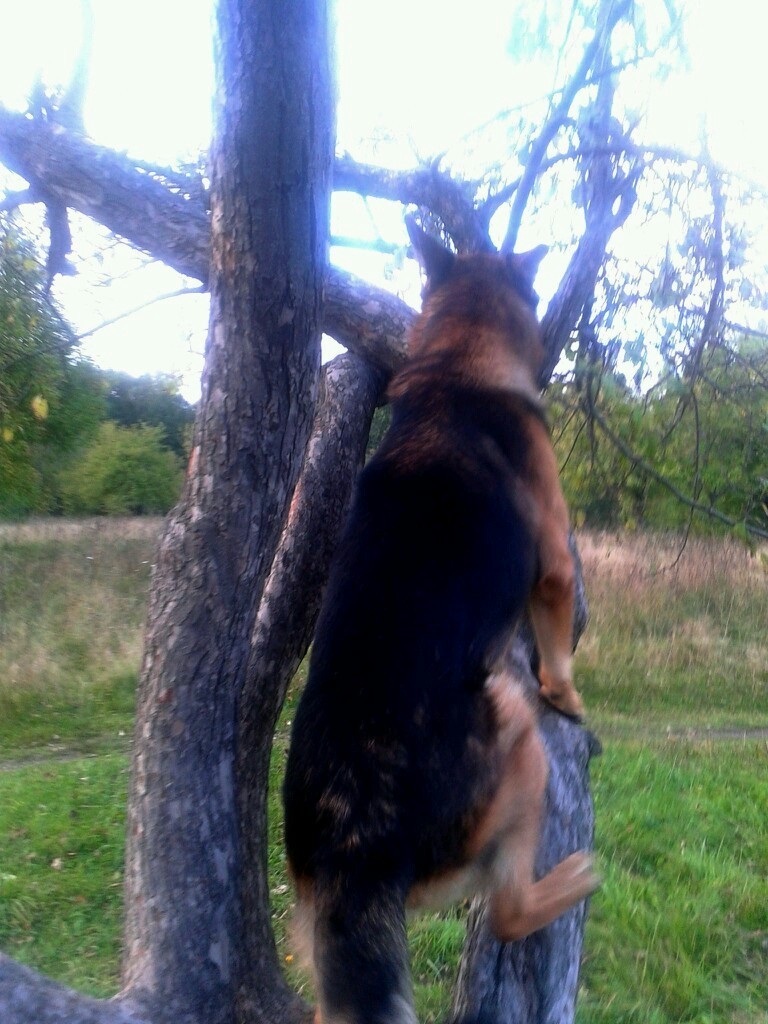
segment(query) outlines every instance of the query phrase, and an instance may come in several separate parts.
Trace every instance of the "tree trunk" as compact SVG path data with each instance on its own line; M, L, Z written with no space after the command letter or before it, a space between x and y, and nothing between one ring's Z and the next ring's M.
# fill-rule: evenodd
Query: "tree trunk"
M454 998L454 1013L459 1020L464 1015L492 1024L570 1024L574 1021L582 945L587 912L585 903L572 908L550 925L518 942L499 944L486 925L485 901L476 900L470 909L467 938L463 952ZM536 864L537 878L543 875L572 852L593 848L594 818L589 779L589 759L600 747L590 733L552 708L538 697L538 685L531 668L535 650L531 629L521 630L510 653L510 668L531 693L539 708L539 726L551 762L542 832ZM587 607L580 562L573 539L571 545L577 568L577 585L574 638L577 642L587 621Z
M244 920L243 956L251 968L241 981L239 996L242 1019L283 1019L271 1012L275 965L264 971L263 960L274 956L267 875L268 839L267 817L269 764L274 731L288 686L311 642L333 553L347 510L354 481L363 462L371 420L385 377L353 354L344 354L325 367L317 413L301 476L258 612L244 687L239 705L237 771L241 833L241 892Z
M231 1024L238 994L248 973L258 966L262 990L271 994L264 1018L286 1019L297 1010L268 947L253 965L245 958L236 760L238 701L245 682L256 613L301 465L312 420L319 368L321 288L326 257L333 132L326 4L315 0L288 0L284 3L223 0L218 4L216 135L212 157L212 224L211 313L201 400L183 499L168 519L154 573L137 709L135 752L127 822L125 991L172 1021ZM271 946L268 904L258 907L261 941Z

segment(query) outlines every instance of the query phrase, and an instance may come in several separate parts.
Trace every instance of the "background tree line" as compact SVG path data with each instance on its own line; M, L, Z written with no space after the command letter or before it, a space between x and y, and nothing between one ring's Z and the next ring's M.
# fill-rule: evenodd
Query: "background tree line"
M601 366L577 385L553 384L550 390L550 411L564 488L576 525L713 532L728 530L748 540L748 525L759 530L768 530L768 355L765 346L745 337L729 346L711 350L695 381L672 380L641 394L620 372Z
M0 397L0 517L15 518L30 514L142 514L166 512L180 495L184 459L188 456L194 408L182 397L173 378L142 376L101 369L80 355L75 335L45 290L42 260L33 243L17 230L5 229L0 244L0 359L2 374ZM550 415L567 498L578 526L688 529L693 511L674 491L685 492L734 519L768 527L768 351L757 339L745 337L728 346L713 347L693 381L663 380L643 393L637 386L642 373L638 363L634 378L618 369L616 355L586 361L549 389ZM374 451L388 424L388 410L382 406L373 417L367 452ZM726 529L719 519L696 517L696 530ZM647 474L648 465L668 484Z
M195 409L180 395L173 378L145 376L137 379L125 373L100 369L80 354L74 333L46 291L42 264L32 243L19 232L5 228L0 235L0 518L17 518L32 514L145 514L166 512L179 496Z

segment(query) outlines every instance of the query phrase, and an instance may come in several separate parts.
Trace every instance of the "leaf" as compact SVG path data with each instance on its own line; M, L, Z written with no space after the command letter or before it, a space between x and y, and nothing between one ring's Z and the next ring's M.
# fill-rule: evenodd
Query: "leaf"
M39 421L47 419L49 410L49 402L40 394L34 396L30 402L30 407L34 417Z

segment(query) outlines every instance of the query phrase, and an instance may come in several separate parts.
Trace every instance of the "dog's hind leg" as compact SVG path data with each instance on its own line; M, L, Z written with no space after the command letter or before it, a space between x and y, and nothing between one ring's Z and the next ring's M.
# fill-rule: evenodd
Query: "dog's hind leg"
M503 891L495 894L491 906L490 926L495 936L502 942L515 941L549 924L571 907L591 894L600 882L593 870L592 859L589 854L579 852L568 856L539 881L525 887L514 889L512 893Z
M489 926L500 941L512 941L541 928L588 895L597 887L598 881L592 870L592 859L588 853L575 853L564 860L538 882L533 881L534 861L539 841L542 809L548 771L547 757L531 711L522 696L516 694L513 686L504 694L502 675L489 679L489 687L494 696L502 728L500 734L504 762L498 788L473 837L470 854L483 860L483 852L494 849L493 886L489 908Z

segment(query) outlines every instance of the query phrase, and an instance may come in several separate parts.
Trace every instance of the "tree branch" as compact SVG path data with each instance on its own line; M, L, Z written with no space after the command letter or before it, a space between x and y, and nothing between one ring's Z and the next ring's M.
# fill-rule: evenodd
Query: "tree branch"
M724 273L725 261L723 249L724 239L724 218L725 202L719 176L708 163L706 167L713 205L713 218L712 222L713 234L712 244L709 249L707 262L713 266L713 287L703 326L687 368L687 378L689 382L694 382L700 373L703 354L708 345L714 340L715 334L721 322L725 289Z
M4 198L0 203L0 212L8 212L17 209L20 205L35 204L42 201L41 197L32 187L12 192L7 192Z
M338 268L329 267L327 272L325 302L325 330L342 345L366 359L389 375L402 365L407 351L405 336L416 316L414 310L394 295Z
M0 159L29 182L33 193L43 189L68 206L98 221L131 244L186 275L207 283L210 252L210 221L201 195L181 195L144 171L138 170L130 159L69 132L0 108ZM404 357L403 335L416 314L395 296L338 269L330 268L327 279L324 330L338 341L390 372Z
M583 160L580 166L580 193L585 219L585 229L557 291L550 303L542 322L545 356L539 380L541 387L545 388L549 382L565 345L575 327L580 324L586 328L594 298L596 284L612 234L625 222L636 202L636 184L641 168L637 165L624 169L612 156L599 154ZM615 144L618 136L623 146L624 136L612 113L615 88L610 76L600 79L597 95L593 103L581 116L579 130L590 151ZM611 64L609 48L602 52L600 59L607 65Z
M350 248L365 251L377 252L387 255L392 255L398 251L402 246L388 242L382 238L365 239L353 236L341 235L331 235L330 244L333 247Z
M439 169L437 163L405 171L395 171L356 162L347 154L336 158L334 174L334 189L425 207L440 218L459 251L464 252L488 251L491 245L483 220L479 217L473 202L475 188L471 183L457 181Z
M148 174L137 171L129 159L61 127L17 114L0 107L0 159L12 170L28 181L33 191L46 195L100 222L113 232L183 273L203 281L207 281L210 243L210 227L207 213L202 203L176 194Z
M596 29L573 76L564 88L560 99L530 148L522 178L516 191L506 235L502 248L509 252L514 248L525 208L539 173L540 165L545 158L548 147L567 118L576 95L583 88L596 60L608 42L615 26L625 15L630 6L630 0L623 0L617 3L613 0L604 0Z
M610 144L571 147L566 151L555 154L541 161L538 171L538 178L558 164L604 156L617 158L624 157L645 161L649 167L656 161L666 161L678 164L690 164L702 170L711 170L722 179L727 173L725 169L703 159L699 156L674 147L650 144L646 145L639 145L623 137L618 144ZM520 186L523 179L519 176L502 187L480 204L479 209L486 221L490 221L499 208L511 199Z
M161 1015L125 1000L97 1000L65 987L0 953L0 1019L6 1024L122 1024L160 1024Z
M246 960L251 966L240 999L250 1006L262 1003L259 961L265 947L259 931L260 907L269 904L266 875L259 867L267 860L267 807L264 781L269 771L270 747L258 743L258 737L266 732L271 736L289 684L308 649L316 623L332 557L345 517L355 479L363 461L371 418L385 382L385 374L376 372L365 360L347 352L324 366L320 397L302 471L260 605L252 637L246 679L240 696L238 714L238 796L240 812L241 887L245 921ZM253 1013L246 1019L259 1019Z

